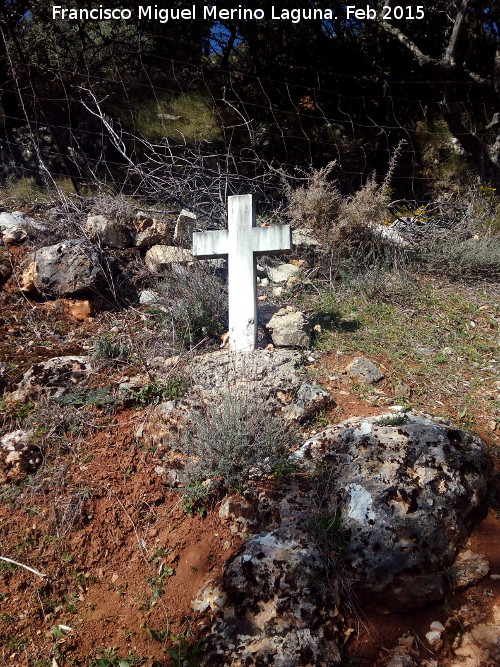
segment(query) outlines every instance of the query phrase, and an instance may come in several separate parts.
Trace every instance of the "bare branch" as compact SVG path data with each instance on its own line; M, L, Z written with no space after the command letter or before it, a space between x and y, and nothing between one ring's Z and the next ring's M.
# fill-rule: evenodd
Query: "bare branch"
M0 556L0 560L4 561L11 564L18 566L25 569L29 571L37 576L42 579L44 579L48 576L46 574L42 573L37 570L26 565L11 559L7 557Z

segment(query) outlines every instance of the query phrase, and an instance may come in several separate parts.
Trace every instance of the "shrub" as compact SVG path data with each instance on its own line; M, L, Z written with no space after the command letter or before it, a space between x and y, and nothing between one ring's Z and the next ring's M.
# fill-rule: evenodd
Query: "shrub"
M478 238L458 239L451 234L446 238L430 239L421 253L421 259L428 269L435 273L447 275L453 278L461 278L478 276L494 278L500 276L500 236L483 236Z
M111 195L103 194L94 198L92 207L90 213L93 215L102 215L110 220L118 222L125 228L129 228L135 216L135 208L132 202L125 197L120 195Z
M324 255L331 278L334 266L336 272L345 269L350 272L355 267L399 263L404 250L381 233L381 225L391 219L389 193L389 185L399 152L399 146L391 159L386 177L382 183L378 183L373 174L357 192L347 197L342 197L337 185L328 179L336 163L331 163L321 169L312 171L305 185L293 190L289 186L285 188L288 200L287 213L293 225L311 228L326 249Z
M328 179L336 164L335 162L331 162L323 168L312 171L305 184L293 190L287 183L284 188L288 199L288 213L293 227L311 227L319 237L328 236L329 230L337 215L342 201L341 194L336 185Z
M214 339L227 330L227 290L214 273L196 261L188 271L177 273L171 272L156 286L156 290L159 295L158 302L151 313L161 328L169 327L168 334L176 347L190 349L205 339Z
M221 403L207 405L203 411L194 415L192 423L188 429L181 444L181 450L196 459L188 474L195 482L201 479L215 479L226 489L239 488L251 478L259 478L272 473L275 462L284 456L295 440L293 432L287 427L282 418L274 414L258 397L243 392L233 391L225 394Z

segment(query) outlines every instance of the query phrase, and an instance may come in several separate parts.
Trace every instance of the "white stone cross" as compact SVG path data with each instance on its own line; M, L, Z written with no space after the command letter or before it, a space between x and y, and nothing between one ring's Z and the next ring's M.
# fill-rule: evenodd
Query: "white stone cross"
M238 195L228 197L228 229L193 233L193 254L200 259L228 258L229 326L229 347L234 351L254 349L257 341L257 324L256 256L266 254L289 253L292 249L292 239L290 226L274 226L256 227L255 218L255 207L252 195Z

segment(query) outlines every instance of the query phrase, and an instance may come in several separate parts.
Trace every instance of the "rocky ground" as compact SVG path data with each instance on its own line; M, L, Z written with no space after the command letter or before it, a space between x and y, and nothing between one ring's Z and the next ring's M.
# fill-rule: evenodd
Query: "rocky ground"
M93 214L80 220L85 233L68 244L57 211L28 211L31 218L3 218L0 366L2 388L0 448L0 664L9 666L239 664L482 667L500 660L500 615L498 378L496 373L499 285L490 283L456 284L420 275L409 292L392 288L373 298L339 292L335 300L314 278L315 261L310 250L299 252L289 262L262 267L259 290L263 348L243 357L218 349L217 330L211 330L187 353L167 327L173 297L157 287L164 271L176 271L177 282L195 274L184 240L193 216L160 221L142 214L125 228ZM232 427L232 443L240 436L227 402L275 443L290 429L294 434L276 460L263 448L239 482L224 485L230 474L243 475L237 461L193 486L193 458L182 444L191 432L200 435L199 414L213 444L225 423Z

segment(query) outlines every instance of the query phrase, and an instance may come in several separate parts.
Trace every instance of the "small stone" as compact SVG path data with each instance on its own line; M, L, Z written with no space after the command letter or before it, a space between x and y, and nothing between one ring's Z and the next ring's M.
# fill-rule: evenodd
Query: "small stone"
M274 268L268 268L268 276L271 281L275 283L279 283L286 282L291 278L295 276L301 272L300 268L292 264L286 263Z
M150 290L142 290L139 294L139 305L150 305L158 302L159 298L157 294Z
M368 359L364 357L355 357L348 365L346 369L350 376L366 384L373 384L378 382L384 378L384 374Z
M441 632L437 630L432 630L425 635L427 641L431 647L435 650L439 650L443 644L441 636Z
M435 630L438 631L443 632L445 629L444 625L438 621L433 621L430 625L431 630Z
M303 313L294 309L284 308L275 313L268 321L264 323L270 333L273 344L277 347L289 347L308 348L310 341L310 327Z
M477 583L489 574L490 566L484 555L475 553L470 550L467 550L460 553L457 557L452 567L453 577L453 584L454 588L459 589L464 588Z
M185 209L182 209L177 220L174 233L174 242L181 247L189 247L192 242L192 235L195 229L197 217L195 214Z
M396 397L409 398L410 398L411 394L411 387L403 383L399 383L395 386L394 390L394 394Z

